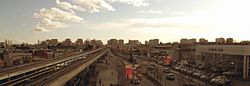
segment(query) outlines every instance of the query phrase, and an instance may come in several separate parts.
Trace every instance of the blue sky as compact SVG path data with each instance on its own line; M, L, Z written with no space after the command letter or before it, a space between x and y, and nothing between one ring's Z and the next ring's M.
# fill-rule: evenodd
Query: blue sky
M126 41L129 39L137 39L143 42L149 39L158 38L163 42L169 42L178 41L182 38L206 38L213 42L216 37L232 37L237 41L250 39L250 37L247 32L250 27L248 23L250 19L250 8L248 0L0 0L0 42L6 39L18 42L24 42L35 43L39 40L43 40L47 39L56 38L61 41L67 38L71 38L73 41L79 38L86 39L100 39L104 41L113 38L123 39Z

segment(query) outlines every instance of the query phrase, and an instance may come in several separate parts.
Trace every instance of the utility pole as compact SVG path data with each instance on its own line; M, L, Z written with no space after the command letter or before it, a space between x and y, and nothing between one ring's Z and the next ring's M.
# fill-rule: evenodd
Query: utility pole
M132 62L132 82L134 82L135 72L135 57L138 57L139 51L137 48L132 48L131 54Z

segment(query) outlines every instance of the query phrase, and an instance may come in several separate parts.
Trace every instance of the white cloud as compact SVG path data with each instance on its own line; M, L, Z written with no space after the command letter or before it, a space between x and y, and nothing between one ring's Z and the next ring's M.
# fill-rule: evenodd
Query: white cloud
M33 30L35 32L45 32L60 28L64 28L70 26L65 24L64 23L52 21L52 20L47 18L43 18L35 27Z
M55 29L64 28L69 26L70 25L65 23L79 23L83 22L83 18L82 18L78 16L73 13L65 11L55 7L51 7L53 8L43 8L39 10L40 11L34 13L34 17L40 19L39 23L33 28L33 32L45 32L50 31Z
M73 13L61 10L61 9L54 7L50 7L52 8L43 8L38 11L40 12L35 12L34 15L35 18L47 18L53 20L59 21L74 22L82 22L83 20L84 19L78 16Z
M49 30L47 30L42 27L34 27L32 31L35 32L47 32Z
M179 16L186 15L184 16L188 15L192 15L192 13L183 11L174 11L176 12L172 12L169 14L175 16Z
M73 12L75 12L73 10L81 11L85 11L85 9L80 7L76 5L74 5L68 2L61 2L60 0L56 0L56 2L57 6L63 9L69 10Z
M69 23L82 23L84 19L81 17L76 15L75 12L76 11L81 11L93 13L93 12L110 11L115 11L115 9L108 3L104 0L72 0L71 2L67 2L58 0L56 0L56 3L57 7L45 8L43 8L33 14L34 18L36 18L40 19L39 23L37 23L37 24L33 29L34 32L45 32L50 31L54 29L63 28L67 27L71 24L66 24ZM135 6L135 7L148 6L149 4L144 0L110 0L108 1L117 2L131 4ZM151 13L159 14L162 12L158 11L154 11L152 10L148 12Z
M158 10L149 10L145 11L144 10L136 12L139 13L144 13L157 14L163 14L163 12Z
M130 4L136 7L142 7L149 6L149 3L146 2L146 0L111 0L109 1L116 2L125 3Z
M115 11L115 9L105 1L103 0L73 0L73 2L81 8L84 8L87 12L91 12L91 13L95 12L106 11Z

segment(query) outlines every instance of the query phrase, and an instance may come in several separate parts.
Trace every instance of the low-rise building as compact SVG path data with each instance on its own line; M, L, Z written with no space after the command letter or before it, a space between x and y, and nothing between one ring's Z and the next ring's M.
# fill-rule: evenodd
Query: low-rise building
M244 79L249 78L250 74L249 69L250 71L249 63L250 65L250 59L249 61L250 55L250 46L248 45L198 45L196 48L197 54L196 59L197 57L196 63L199 64L203 64L208 68L215 67L219 67L222 71L232 70L236 71L240 73Z

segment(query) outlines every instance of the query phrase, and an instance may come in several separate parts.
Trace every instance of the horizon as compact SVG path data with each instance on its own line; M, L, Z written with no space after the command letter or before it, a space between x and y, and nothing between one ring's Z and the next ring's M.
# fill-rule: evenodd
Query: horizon
M37 43L38 40L43 40L55 38L61 41L67 38L73 39L73 41L79 38L86 39L96 39L101 40L105 43L112 38L123 39L126 43L129 39L134 40L138 40L143 43L147 40L152 39L159 39L162 43L173 42L178 42L182 38L204 38L209 41L213 41L217 38L221 37L228 38L232 38L237 42L246 40L250 40L247 31L250 27L248 23L250 19L250 11L248 10L250 7L248 4L250 1L242 0L198 0L200 1L192 0L119 0L97 0L95 1L89 0L35 0L15 1L10 0L6 1L0 1L0 12L1 10L0 19L0 41L11 40L18 42Z
M83 39L83 41L90 40L101 40L103 44L107 44L107 41L111 39L115 39L120 40L120 39L124 40L124 44L128 43L129 40L138 40L141 44L145 44L145 41L148 41L152 39L143 40L133 39L127 39L127 40L120 38L111 38L106 40L98 39L92 38L94 39L87 38L85 39ZM2 42L9 41L13 44L20 44L24 43L31 44L38 44L38 42L39 41L40 42L53 39L55 39L57 38L49 38L51 39L39 40L37 40L37 42L33 43L26 42L22 42L18 41L18 42L14 40L10 40L6 39L4 41L0 41L0 43ZM200 38L182 38L176 41L167 41L165 42L160 39L159 38L159 43L172 43L176 42L180 43L180 40L183 39L196 39L196 42L199 42L199 39L202 39ZM72 43L76 42L77 39L81 39L82 38L77 38L72 40L71 38L67 38L63 39L57 39L58 41L60 43L64 41L66 40L64 39L71 39ZM243 41L250 41L250 40L242 40L236 41L233 37L233 42L235 43L239 43ZM217 42L215 41L216 39L215 37L213 41L212 41L205 38L203 39L205 39L209 42ZM219 38L224 38L225 40L225 42L227 38L221 37L216 37ZM156 38L151 38L154 39L158 39Z

